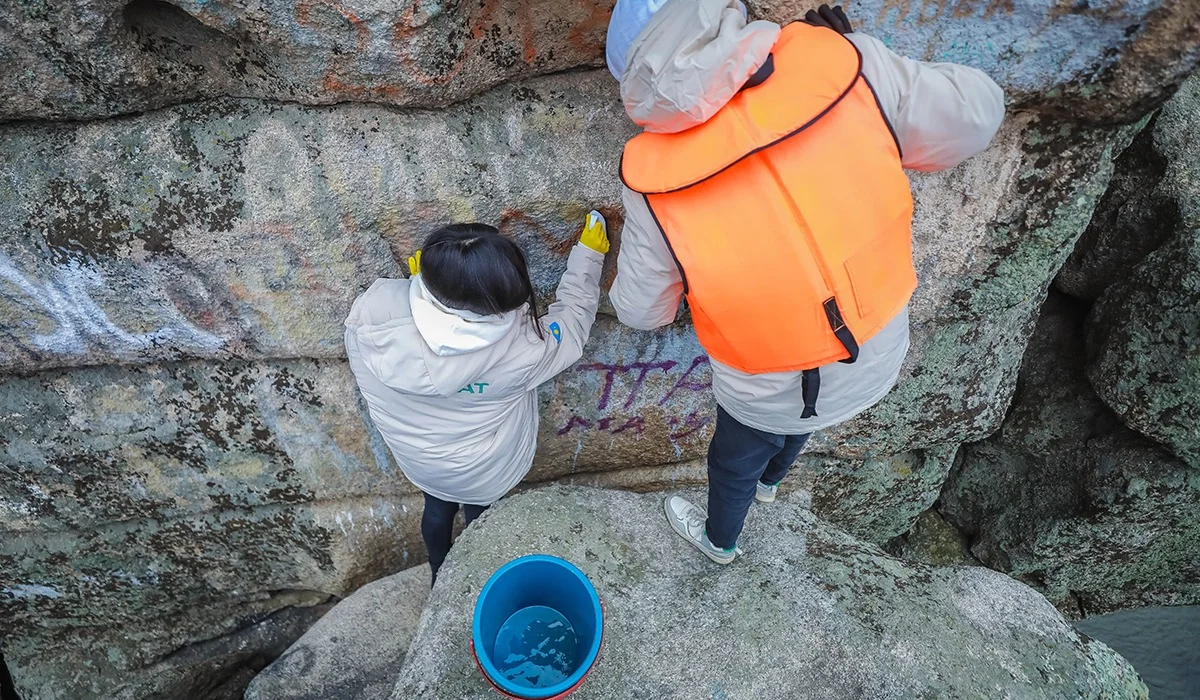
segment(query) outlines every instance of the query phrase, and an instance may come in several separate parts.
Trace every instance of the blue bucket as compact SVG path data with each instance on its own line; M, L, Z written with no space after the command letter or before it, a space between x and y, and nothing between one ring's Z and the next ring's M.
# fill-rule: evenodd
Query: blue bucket
M543 555L533 555L517 559L503 566L487 581L477 600L474 614L472 648L480 670L492 687L505 696L519 700L553 700L570 695L581 685L597 659L603 638L603 605L593 585L577 567L560 558Z

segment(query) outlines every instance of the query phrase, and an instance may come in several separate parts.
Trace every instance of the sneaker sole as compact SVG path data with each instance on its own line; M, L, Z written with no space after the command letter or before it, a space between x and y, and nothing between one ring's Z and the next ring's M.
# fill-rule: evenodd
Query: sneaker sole
M773 496L769 497L761 497L756 492L755 498L756 502L767 504L776 502L776 497Z
M669 504L670 499L669 497L663 501L663 507L664 513L673 531L679 536L694 547L712 561L720 565L727 565L733 562L736 557L736 553L728 558L719 558L715 556L708 551L698 542L679 529L677 525L677 521L670 509Z

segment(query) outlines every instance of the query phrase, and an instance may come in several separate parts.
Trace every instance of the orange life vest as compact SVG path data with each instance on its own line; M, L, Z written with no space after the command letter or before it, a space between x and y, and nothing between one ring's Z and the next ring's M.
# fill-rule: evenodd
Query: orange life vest
M775 70L762 84L743 90L706 123L677 134L642 133L626 144L621 173L627 187L644 195L680 268L698 338L713 359L749 374L809 370L837 361L852 362L857 358L858 343L872 337L903 310L916 286L911 243L912 198L897 142L871 87L861 73L861 56L853 44L832 30L798 23L785 27L772 53Z

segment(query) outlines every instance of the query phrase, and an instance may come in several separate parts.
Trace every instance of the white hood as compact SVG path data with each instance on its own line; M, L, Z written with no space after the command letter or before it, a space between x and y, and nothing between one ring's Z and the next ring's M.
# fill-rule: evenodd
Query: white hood
M476 351L492 346L508 335L518 319L516 311L498 315L481 315L469 311L453 309L443 304L434 297L423 283L422 278L419 274L410 283L409 298L412 317L418 331L426 343L436 355L443 357L460 355Z
M353 337L354 351L360 354L364 365L380 382L395 390L424 395L452 395L478 378L501 358L521 332L519 311L497 316L482 317L472 313L450 309L433 298L417 276L411 280L380 279L356 300L346 321L347 333Z

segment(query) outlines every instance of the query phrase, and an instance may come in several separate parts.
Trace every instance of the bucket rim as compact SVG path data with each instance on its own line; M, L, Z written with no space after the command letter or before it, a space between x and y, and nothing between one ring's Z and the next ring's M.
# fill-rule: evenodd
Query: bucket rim
M535 554L517 558L500 567L487 581L478 595L472 623L472 651L484 675L497 689L506 694L520 693L522 700L547 700L558 697L578 686L594 665L598 657L603 638L604 610L601 600L592 582L577 566L562 558L550 555ZM588 593L594 616L598 622L597 631L587 652L581 660L579 666L571 676L556 685L544 688L511 688L490 659L491 655L483 643L480 619L484 603L492 587L504 574L517 567L536 562L548 563L558 566L571 574L583 584Z

